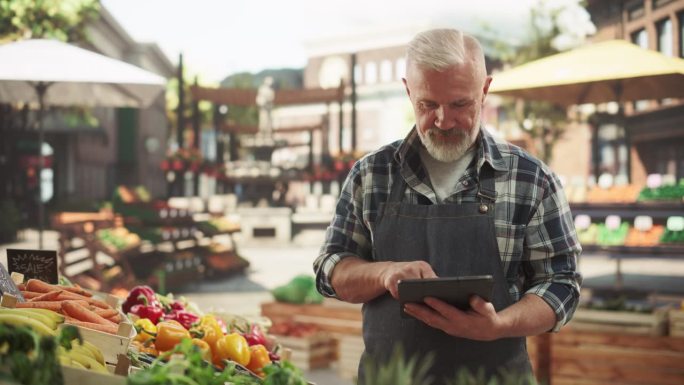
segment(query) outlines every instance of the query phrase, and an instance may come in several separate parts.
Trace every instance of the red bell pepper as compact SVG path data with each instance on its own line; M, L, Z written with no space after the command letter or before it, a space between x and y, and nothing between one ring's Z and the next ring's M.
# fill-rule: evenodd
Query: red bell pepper
M146 318L156 325L164 314L162 307L156 307L137 304L130 309L130 313L137 315L141 318Z
M196 314L183 310L174 310L164 315L164 321L173 320L178 321L182 326L189 330L193 324L198 322L199 318Z
M245 338L250 346L255 345L265 345L267 344L265 336L262 331L260 327L256 324L251 324L249 332L242 334Z
M137 304L161 308L161 305L156 296L156 294L153 289L148 286L137 286L132 289L122 305L122 309L124 313L130 312L132 307Z

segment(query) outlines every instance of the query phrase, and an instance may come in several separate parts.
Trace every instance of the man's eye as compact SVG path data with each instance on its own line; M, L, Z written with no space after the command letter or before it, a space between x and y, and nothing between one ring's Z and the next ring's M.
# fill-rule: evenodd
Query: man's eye
M420 109L432 109L436 108L436 104L432 103L428 103L422 102L418 105L422 108Z

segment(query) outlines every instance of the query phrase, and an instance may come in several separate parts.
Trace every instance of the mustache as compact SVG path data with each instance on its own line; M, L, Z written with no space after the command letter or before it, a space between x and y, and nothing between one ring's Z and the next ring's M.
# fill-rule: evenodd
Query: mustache
M427 133L430 135L437 135L445 137L463 136L467 136L467 131L456 128L452 128L448 130L444 130L436 127L432 127L427 129Z

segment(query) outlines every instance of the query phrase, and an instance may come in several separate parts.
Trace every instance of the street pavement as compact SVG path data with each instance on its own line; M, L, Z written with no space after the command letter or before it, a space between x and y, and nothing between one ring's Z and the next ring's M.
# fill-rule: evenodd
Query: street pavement
M269 290L286 283L295 276L301 274L313 274L312 263L318 253L324 234L323 230L306 230L295 235L293 242L285 243L260 239L256 241L241 238L239 233L235 235L235 242L239 253L250 262L250 267L242 274L237 274L223 279L190 283L174 294L184 296L205 311L214 311L257 318L260 314L260 304L273 301ZM647 258L622 260L620 267L626 282L632 282L636 285L650 285L657 289L672 289L673 286L680 287L684 273L684 260L662 260ZM614 279L618 262L606 256L593 255L581 258L579 266L586 282L610 281ZM334 367L306 372L307 379L319 385L352 385L353 381L341 379ZM36 248L38 239L34 230L23 231L19 242L9 245L0 245L0 262L6 265L6 248ZM47 231L45 235L45 249L57 249L57 232Z

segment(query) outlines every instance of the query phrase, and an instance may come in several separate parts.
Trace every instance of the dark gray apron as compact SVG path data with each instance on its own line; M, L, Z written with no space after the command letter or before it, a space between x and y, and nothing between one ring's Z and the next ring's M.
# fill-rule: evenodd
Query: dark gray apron
M499 253L494 226L494 203L496 195L494 187L494 171L486 162L482 167L479 179L478 201L469 203L422 205L401 203L407 184L397 172L387 204L380 204L374 242L374 261L407 261L424 260L428 262L439 277L491 274L494 278L493 304L498 312L512 304ZM359 367L359 379L363 380L364 364L371 356L374 362L384 362L391 356L395 343L401 343L407 355L417 355L421 358L430 351L434 352L435 363L431 374L438 384L447 379L454 379L459 368L466 367L472 374L483 369L488 376L500 374L499 369L527 374L531 373L525 338L507 338L489 342L483 342L453 337L437 329L432 328L413 318L400 317L400 304L388 293L363 305L363 334L365 349Z

